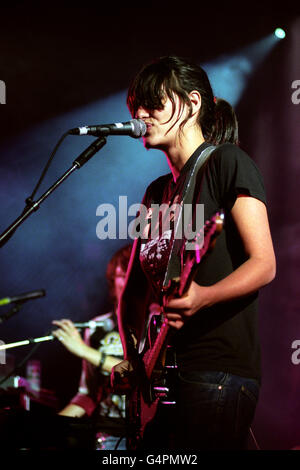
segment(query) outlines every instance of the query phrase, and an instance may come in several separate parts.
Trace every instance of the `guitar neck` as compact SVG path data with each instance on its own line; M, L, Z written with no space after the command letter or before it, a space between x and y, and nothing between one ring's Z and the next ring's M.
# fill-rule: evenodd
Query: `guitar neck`
M171 281L165 294L169 297L172 295L180 297L185 294L194 278L197 271L198 266L202 259L207 253L214 246L216 237L221 231L223 227L224 212L216 213L216 214L204 224L203 231L204 239L200 238L200 244L197 236L195 240L194 249L187 254L180 278L175 278ZM153 346L143 358L145 371L148 379L150 379L155 366L160 354L167 345L167 340L170 327L166 318L165 318L160 329ZM199 233L201 236L201 231Z

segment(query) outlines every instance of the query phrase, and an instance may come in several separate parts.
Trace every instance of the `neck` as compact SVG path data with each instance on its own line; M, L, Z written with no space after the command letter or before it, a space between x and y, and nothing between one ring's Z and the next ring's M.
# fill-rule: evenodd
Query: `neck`
M201 132L198 132L191 135L187 135L183 134L176 138L177 144L171 147L164 151L171 171L172 172L175 183L178 178L183 167L187 161L195 151L205 140Z

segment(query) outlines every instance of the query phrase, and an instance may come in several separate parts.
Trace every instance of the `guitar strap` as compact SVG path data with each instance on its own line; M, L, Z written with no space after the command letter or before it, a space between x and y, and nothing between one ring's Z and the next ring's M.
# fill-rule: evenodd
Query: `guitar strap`
M212 145L205 148L200 154L190 169L186 177L182 195L181 205L174 229L174 234L172 246L170 251L168 263L163 284L163 288L168 286L171 279L175 277L180 277L181 268L179 255L182 244L182 236L175 236L182 232L183 208L185 204L192 204L196 182L199 176L203 175L208 162L209 157L216 147Z

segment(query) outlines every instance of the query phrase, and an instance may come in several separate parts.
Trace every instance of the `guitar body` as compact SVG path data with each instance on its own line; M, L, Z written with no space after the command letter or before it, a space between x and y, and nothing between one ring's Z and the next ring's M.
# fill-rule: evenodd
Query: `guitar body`
M126 416L128 424L127 434L128 446L129 450L137 450L141 447L143 436L148 424L152 422L157 412L158 405L165 406L175 405L175 401L172 395L173 385L177 372L177 367L173 348L169 346L160 350L160 354L152 371L150 379L147 375L147 370L152 360L152 347L159 336L161 329L161 325L165 325L163 315L156 315L151 318L147 328L147 336L143 350L140 355L140 362L139 379L136 385L131 392L126 398Z
M152 402L145 399L141 389L138 385L127 398L126 409L126 417L128 421L127 438L127 447L131 450L137 450L142 447L142 441L146 427L154 418L156 414L159 401L158 397Z
M126 402L126 416L128 425L127 442L129 450L137 450L142 447L142 441L146 429L156 416L158 405L165 406L175 406L176 404L172 391L177 372L177 364L170 341L171 332L166 318L161 314L155 314L150 318L142 341L143 351L139 354L140 364L137 373L137 383L128 396ZM203 258L214 246L216 237L223 228L223 213L218 213L205 223L204 227L194 240L194 249L181 253L182 260L181 275L179 279L172 279L169 286L162 293L164 299L181 296L187 291L196 273L197 267Z

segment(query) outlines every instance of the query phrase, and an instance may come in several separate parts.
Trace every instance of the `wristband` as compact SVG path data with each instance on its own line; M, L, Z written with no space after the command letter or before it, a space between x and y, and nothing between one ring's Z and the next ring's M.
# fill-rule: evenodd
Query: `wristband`
M101 372L106 358L107 357L106 353L102 352L101 354L101 358L99 364L99 366L98 366Z

